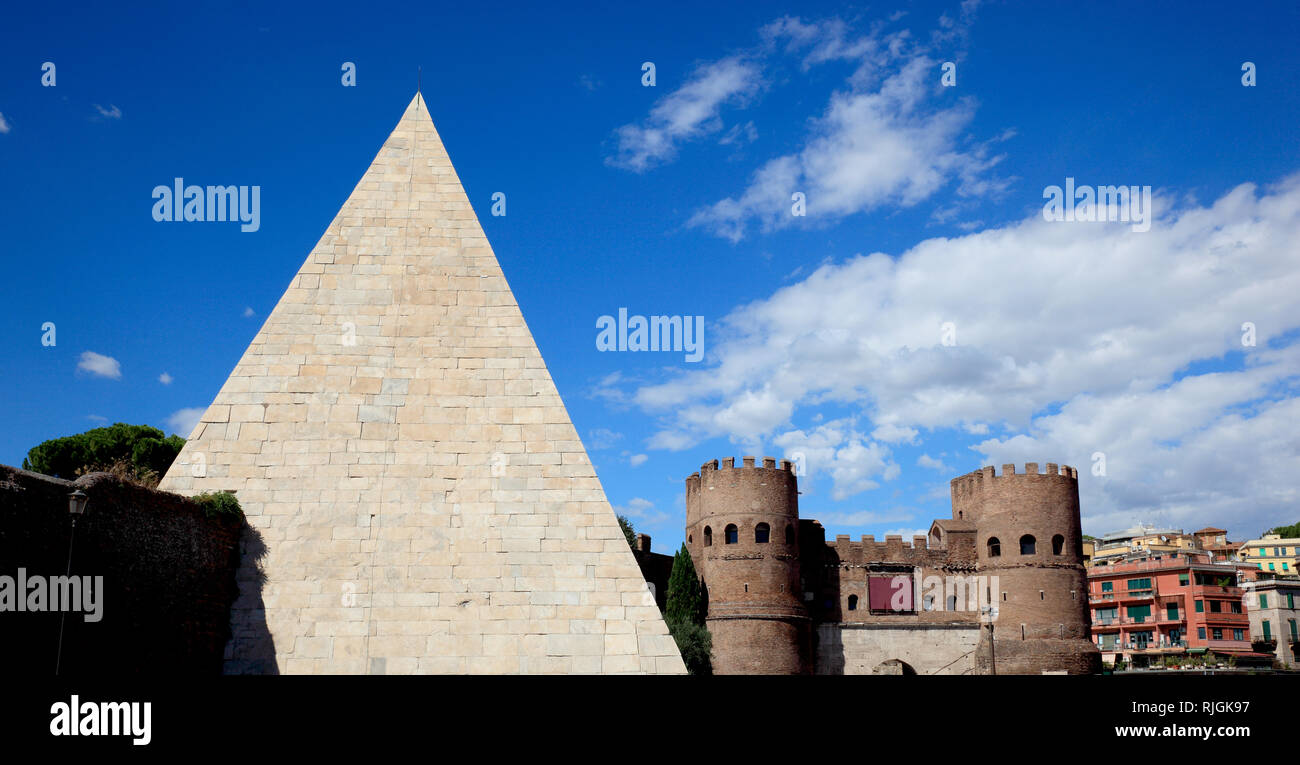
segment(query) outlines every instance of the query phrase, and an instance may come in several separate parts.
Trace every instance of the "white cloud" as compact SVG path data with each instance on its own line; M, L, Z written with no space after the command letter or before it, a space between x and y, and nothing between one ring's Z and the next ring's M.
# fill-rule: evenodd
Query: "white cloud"
M835 420L821 425L808 434L801 430L793 430L774 436L773 443L782 448L787 459L799 460L810 479L821 473L828 475L832 481L832 498L839 500L881 485L876 479L891 480L899 476L900 468L891 458L891 449L878 442L871 442L854 430L851 420Z
M623 438L622 434L603 428L598 428L589 431L586 445L592 450L602 450L610 448L616 443Z
M11 129L3 114L4 113L0 113L0 134L5 134L9 133Z
M741 57L734 56L702 65L695 70L684 85L658 101L643 124L627 124L615 130L618 142L616 153L605 160L607 164L636 172L641 172L673 159L679 144L721 130L723 125L719 115L722 105L730 103L743 103L758 91L760 70L756 64Z
M638 467L643 464L648 460L648 455L642 453L631 455L628 459L629 465L633 467Z
M954 472L953 468L945 464L942 460L930 457L928 454L923 454L916 460L919 466L939 471L945 474L949 474Z
M742 144L754 142L757 138L757 130L752 120L742 125L738 124L733 126L719 141L720 145Z
M1094 450L1107 453L1109 483L1084 481L1085 518L1099 514L1127 524L1126 514L1164 510L1222 526L1232 517L1261 528L1293 520L1300 443L1285 436L1300 373L1300 346L1287 346L1300 326L1300 275L1293 244L1300 239L1300 179L1298 174L1262 192L1251 184L1240 185L1209 205L1172 209L1160 194L1150 232L1136 233L1123 223L1048 223L1036 214L1023 221L961 237L925 240L895 258L880 252L822 266L803 280L734 311L720 322L708 365L635 390L631 398L645 410L665 417L650 446L684 449L712 436L798 445L834 462L846 444L857 443L856 468L837 477L837 493L879 481L889 460L882 442L916 429L951 428L959 434L988 434L990 425L1007 431L979 445L986 464L1027 460L1073 464L1085 474ZM873 440L851 438L841 420L834 443L825 427L807 433L793 424L802 410L843 406L874 422ZM1226 358L1229 371L1188 374L1189 365ZM1258 347L1242 348L1242 323L1257 327ZM941 345L943 323L956 325L956 346Z
M886 531L882 534L876 537L877 541L884 541L885 537L890 536L900 536L905 542L910 544L915 536L926 536L928 533L928 529L909 528L894 528Z
M121 379L120 363L114 358L91 351L86 351L81 354L77 368L80 371L84 371L94 375L114 379Z
M636 496L621 506L614 506L615 513L626 517L634 522L634 526L641 524L656 525L669 520L669 515L662 511L657 510L653 502Z
M166 385L170 385L173 381L174 378L166 372L163 372L158 379L161 384Z
M986 146L963 152L958 148L959 138L975 113L968 100L946 108L929 107L928 101L939 62L920 54L905 63L876 86L867 90L851 89L834 93L822 116L813 123L809 138L799 152L770 159L754 173L748 187L737 197L726 198L694 213L687 225L702 226L735 242L743 238L750 223L756 221L765 232L812 220L831 221L888 204L910 208L957 179L959 195L981 196L1001 190L1006 183L984 177L1001 157L989 157ZM793 216L791 196L796 191L806 195L806 216Z
M179 409L164 420L170 431L184 438L188 438L199 422L206 409L201 407Z
M254 316L255 314L254 310L250 307L246 307L244 310L242 315L246 318Z
M834 533L831 529L846 527L874 525L909 521L914 518L914 512L905 508L881 511L819 512L801 508L800 513L801 517L814 519L822 523L829 533Z
M120 119L122 115L121 110L113 104L107 109L98 104L93 105L101 117L109 119Z
M884 423L871 432L872 438L889 443L915 443L919 432L915 428L902 427L889 423Z

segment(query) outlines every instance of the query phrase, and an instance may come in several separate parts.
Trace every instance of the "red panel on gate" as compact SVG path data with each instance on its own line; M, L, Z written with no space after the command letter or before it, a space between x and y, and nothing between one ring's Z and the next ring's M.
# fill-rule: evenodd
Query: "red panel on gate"
M872 611L913 612L913 595L912 578L908 575L898 575L894 576L869 576L868 583L869 606Z

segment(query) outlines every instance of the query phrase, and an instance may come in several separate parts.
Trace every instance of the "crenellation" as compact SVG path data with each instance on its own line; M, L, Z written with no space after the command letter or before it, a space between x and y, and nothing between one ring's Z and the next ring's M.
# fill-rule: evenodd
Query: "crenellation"
M1029 673L1062 670L1072 673L1099 671L1099 654L1087 636L1087 599L1045 598L1039 592L1080 592L1083 572L1077 541L1080 537L1077 473L1067 466L1027 462L1020 473L1013 464L1004 465L1000 476L991 465L951 479L952 520L934 521L930 535L887 535L880 541L868 533L855 540L838 533L829 541L818 521L798 518L798 481L783 460L780 471L789 479L774 486L760 476L773 465L753 469L745 459L746 468L702 495L687 478L687 544L710 594L708 626L713 634L715 670L720 673L829 673L849 671L848 656L838 657L820 641L849 639L860 626L888 626L900 635L924 635L938 624L957 642L935 645L944 660L933 665L936 672ZM797 524L802 541L795 556L785 553L776 532L783 517ZM872 668L896 656L869 654L866 643L854 643L853 670ZM973 603L995 601L994 590L1009 597L1000 603L991 632L981 631L981 611ZM755 537L760 523L773 531L765 543ZM881 587L891 588L906 582L904 596L891 589L883 599ZM1020 539L1032 536L1033 550L1022 551ZM941 583L938 594L921 586L932 581ZM805 598L787 596L797 583ZM1057 553L1052 541L1058 535L1065 538ZM702 542L705 530L711 530L711 545ZM996 556L989 540L998 540Z

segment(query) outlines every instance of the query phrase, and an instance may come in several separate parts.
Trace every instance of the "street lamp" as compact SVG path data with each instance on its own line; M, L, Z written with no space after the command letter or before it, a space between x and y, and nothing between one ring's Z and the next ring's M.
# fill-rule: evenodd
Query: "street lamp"
M86 506L89 498L85 493L78 489L72 492L68 495L69 507L69 511L73 518L73 525L75 529L76 516L82 515L85 511Z
M79 489L76 489L68 495L68 509L71 516L71 530L67 563L65 575L65 582L70 576L72 553L77 518L85 512L89 497ZM58 649L56 660L56 677L59 673L61 662L61 651L67 611L65 607L61 613Z

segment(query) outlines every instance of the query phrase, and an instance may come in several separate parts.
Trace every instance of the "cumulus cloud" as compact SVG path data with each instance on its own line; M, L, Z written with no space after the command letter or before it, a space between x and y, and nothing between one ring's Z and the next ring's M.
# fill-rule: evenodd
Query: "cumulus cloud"
M626 517L634 522L634 527L639 524L652 525L659 524L669 520L670 516L665 512L657 510L653 502L639 497L634 497L624 505L614 507L615 513Z
M166 372L164 372L159 376L158 380L161 384L165 385L169 385L172 383L174 378Z
M633 467L638 467L643 464L648 460L648 455L641 453L629 455L628 459L629 465Z
M0 113L0 134L5 134L9 133L11 129L3 114L4 113Z
M798 151L770 159L754 172L748 185L738 196L728 197L694 213L687 225L703 227L733 241L741 240L752 222L766 232L805 222L829 222L886 205L909 207L929 198L944 187L955 183L958 197L981 197L1003 192L1008 181L991 176L990 171L1003 157L992 153L996 140L965 147L962 137L974 114L974 102L966 98L948 106L938 106L935 84L940 63L899 36L846 41L843 23L808 26L788 19L779 36L789 38L791 47L810 46L804 67L835 58L862 58L862 63L843 89L835 92ZM804 193L805 215L792 215L792 194Z
M754 170L745 189L694 212L686 223L737 242L756 224L763 232L811 222L826 223L886 205L910 207L953 185L958 197L937 216L946 221L969 206L969 199L1001 194L1009 183L990 172L1002 159L992 148L1015 133L1007 132L993 140L977 142L965 134L976 108L972 99L951 99L938 85L938 50L953 56L953 40L964 36L978 4L966 2L957 18L941 16L928 44L917 39L906 29L888 30L889 24L877 23L865 34L840 18L807 21L793 17L780 18L759 29L760 43L748 51L699 66L685 85L656 103L644 123L624 125L616 131L619 147L606 163L638 172L674 160L679 144L724 129L723 108L741 109L756 101L768 80L781 81L781 61L796 58L803 78L812 67L834 61L850 61L854 70L813 121L796 151L769 158ZM723 146L755 141L758 132L752 120L733 124L718 141ZM804 215L792 215L792 195L803 193Z
M182 408L165 418L165 423L170 431L187 439L199 422L205 411L204 407Z
M902 537L904 541L910 543L915 536L926 536L928 533L928 529L916 528L896 528L887 530L882 534L876 537L878 541L883 541L885 537L894 535Z
M720 322L708 366L641 387L628 395L644 410L662 414L664 425L651 446L684 449L713 436L803 449L828 472L848 460L835 484L838 496L888 477L888 445L921 430L948 429L957 437L983 436L960 471L1004 461L1062 462L1080 467L1086 515L1125 525L1134 513L1168 511L1192 525L1236 518L1262 528L1294 515L1300 444L1292 437L1300 348L1294 341L1300 326L1300 271L1294 261L1294 242L1300 240L1300 178L1297 174L1265 190L1244 183L1212 203L1175 208L1160 194L1150 232L1136 233L1123 223L1051 223L1037 215L1006 226L950 239L928 239L895 257L878 253L823 265L805 279L734 311ZM828 405L843 406L875 424L868 439L840 421L811 430L793 425L800 412ZM1108 471L1104 481L1090 474L1093 452L1105 452ZM1255 326L1257 346L1243 346L1243 324ZM956 345L942 344L945 323L955 326Z
M244 310L242 315L246 318L254 316L255 314L254 310L250 307L246 307Z
M589 431L586 445L592 450L602 450L610 448L624 437L622 434L605 428L598 428Z
M922 467L939 471L944 474L949 474L953 473L953 468L944 463L941 459L933 458L926 454L922 454L917 460L917 464Z
M913 520L915 514L911 509L901 508L885 511L869 511L865 510L842 512L829 512L807 511L801 508L801 516L813 518L822 523L824 528L828 529L849 526L861 526L876 525L888 523L899 523Z
M642 124L628 124L616 129L617 146L616 153L606 159L608 165L641 173L674 158L681 143L722 130L723 124L718 114L723 104L744 102L758 91L760 70L755 63L738 55L699 66L682 86L658 101Z
M832 481L832 497L838 501L866 490L877 488L880 484L877 479L892 480L900 474L900 468L891 458L891 450L882 443L871 441L855 430L851 420L838 420L823 424L809 432L802 430L791 430L773 437L772 442L783 449L786 457L802 465L808 477L813 478L819 474L828 475Z
M77 369L97 376L113 379L121 379L120 363L114 358L91 351L86 351L81 354L78 364Z

